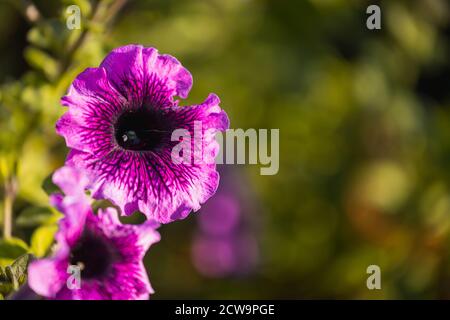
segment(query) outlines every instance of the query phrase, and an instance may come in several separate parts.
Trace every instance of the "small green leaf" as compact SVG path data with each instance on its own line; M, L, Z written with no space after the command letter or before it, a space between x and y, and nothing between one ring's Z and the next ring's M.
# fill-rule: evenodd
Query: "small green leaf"
M16 221L16 225L23 227L34 227L45 223L49 221L54 216L54 212L48 207L28 207L20 213Z
M4 296L8 295L13 289L13 286L11 282L10 281L6 281L2 282L0 280L0 294Z
M7 296L13 289L12 283L8 281L9 282L0 282L0 294L4 296Z
M27 276L27 271L29 263L32 259L32 255L28 254L24 254L14 261L11 266L8 266L4 269L0 267L0 293L3 297L9 295L13 290L17 290L26 282Z
M31 250L36 257L42 257L46 255L54 241L54 237L57 230L57 225L45 225L36 229L31 238Z
M22 240L17 238L12 238L8 239L0 239L0 265L6 266L11 263L16 259L29 251L28 245Z
M8 280L7 276L3 268L0 265L0 282L4 282Z
M58 72L58 65L55 59L45 52L35 47L30 46L25 49L24 54L26 61L32 66L37 69L41 71L50 79L54 79Z
M44 48L48 48L50 42L43 29L40 25L39 27L34 27L28 32L27 36L27 40L31 43L39 47Z
M92 204L93 211L95 212L100 209L105 209L109 207L113 207L113 205L110 201L106 200L94 200Z
M61 189L56 185L53 183L52 178L53 173L52 173L46 177L43 182L41 186L43 190L48 194L46 195L50 195L54 193L62 193Z
M3 295L7 295L13 288L12 282L10 278L2 267L0 267L0 294Z
M27 272L28 266L32 258L32 254L24 254L14 261L14 263L9 267L7 267L7 273L9 269L11 271L14 287L15 291L16 290L26 281L27 276Z
M17 290L19 288L19 284L18 280L15 276L10 266L7 266L5 270L7 276L9 280L10 278L10 283L12 284L12 288L13 290Z

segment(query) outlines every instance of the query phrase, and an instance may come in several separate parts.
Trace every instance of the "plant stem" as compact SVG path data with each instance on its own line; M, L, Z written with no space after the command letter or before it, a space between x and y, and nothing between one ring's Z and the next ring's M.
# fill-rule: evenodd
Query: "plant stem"
M5 186L4 206L3 229L3 235L4 239L12 238L12 233L13 211L13 205L15 197L15 187L14 178L6 179Z
M8 191L8 187L6 185L5 187L5 197L3 211L3 236L6 240L7 239L11 238L12 232L12 211L14 198L12 194Z
M91 22L96 23L102 21L108 28L112 22L121 9L124 7L128 0L116 0L113 4L108 7L105 3L100 1L96 2L93 8L93 12L91 18ZM69 67L77 50L83 46L87 39L89 34L88 28L84 28L80 35L76 40L67 50L66 55L61 62L59 73L59 79Z
M128 0L116 0L110 7L106 15L106 20L105 22L108 28L110 25L122 8L127 4Z

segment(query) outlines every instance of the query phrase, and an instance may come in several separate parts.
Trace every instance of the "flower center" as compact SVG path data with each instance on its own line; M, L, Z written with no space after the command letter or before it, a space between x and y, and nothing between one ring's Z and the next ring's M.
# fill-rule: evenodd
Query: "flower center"
M86 230L79 240L76 246L72 249L70 257L70 265L77 265L81 266L81 277L84 279L100 278L107 275L114 260L116 260L116 255L110 244L108 244L106 240Z
M118 119L115 125L115 138L118 144L123 148L129 150L141 151L154 150L162 145L165 140L171 136L171 127L170 122L162 113L149 110L144 107L136 111L128 111L122 114Z

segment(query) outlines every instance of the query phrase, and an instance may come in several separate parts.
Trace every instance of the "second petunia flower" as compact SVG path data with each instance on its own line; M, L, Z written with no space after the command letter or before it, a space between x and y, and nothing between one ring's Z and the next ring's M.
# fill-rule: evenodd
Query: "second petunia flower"
M90 179L89 188L96 199L108 199L121 208L122 214L129 215L138 210L150 218L162 223L185 218L191 210L198 210L201 204L214 194L218 186L219 177L213 160L220 148L214 137L215 132L226 130L229 126L228 116L219 106L220 99L214 94L210 94L202 104L180 107L174 97L186 98L192 85L192 75L172 56L159 54L156 49L135 45L128 45L114 50L107 56L98 68L88 68L74 80L61 104L70 108L57 123L57 132L64 137L71 150L66 164L88 171ZM178 141L171 141L172 133L177 129L184 129L193 135L197 123L201 124L201 139L195 147L201 150L201 161L176 163L172 160L171 153Z
M65 195L59 194L53 194L51 198L52 204L65 215L59 222L59 229L56 235L56 245L52 256L32 262L28 271L29 285L38 294L46 298L62 300L135 300L148 299L153 292L142 260L150 245L159 241L160 236L156 229L160 224L149 220L140 225L125 225L120 223L116 210L112 208L100 209L96 216L93 212L89 199L84 193L83 189L88 181L84 173L70 167L64 167L54 172L53 181L61 188ZM77 288L69 286L71 274L70 267L75 266L80 269L80 281Z

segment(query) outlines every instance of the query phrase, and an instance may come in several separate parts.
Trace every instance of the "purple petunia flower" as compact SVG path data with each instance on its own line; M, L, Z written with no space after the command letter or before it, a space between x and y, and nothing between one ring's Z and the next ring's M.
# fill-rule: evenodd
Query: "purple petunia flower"
M60 186L66 195L53 195L50 200L64 215L59 224L59 230L55 237L57 243L53 257L37 260L29 266L28 274L30 287L38 294L53 299L96 300L124 300L147 299L152 291L142 260L149 246L160 239L159 233L155 230L158 224L149 220L141 225L122 225L118 219L116 210L112 208L100 209L98 215L93 214L88 197L84 193L83 188L87 185L88 181L84 175L70 167L64 167L55 172L53 179L56 184ZM79 287L74 288L69 286L71 274L68 266L78 266L81 271Z
M149 218L165 223L186 217L192 209L197 210L217 190L219 178L214 161L219 148L214 136L217 131L225 130L230 126L227 114L219 108L220 99L214 94L210 94L204 102L198 105L180 107L174 96L186 98L192 85L192 75L172 56L158 54L157 50L136 45L129 45L112 50L98 68L88 68L74 80L66 96L62 97L62 104L70 108L57 123L57 132L64 137L71 150L66 164L88 170L91 181L88 187L96 199L108 199L121 208L122 214L130 215L139 209ZM172 132L176 129L186 129L193 137L196 122L201 124L201 137L194 149L200 151L199 161L177 163L171 160L172 149L181 141L171 141Z

